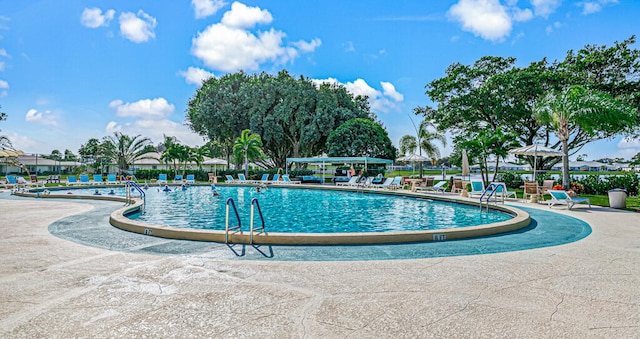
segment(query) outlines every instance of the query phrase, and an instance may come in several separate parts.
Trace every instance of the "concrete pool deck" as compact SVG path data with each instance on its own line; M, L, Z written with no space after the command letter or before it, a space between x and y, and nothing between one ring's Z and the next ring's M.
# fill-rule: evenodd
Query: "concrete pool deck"
M159 255L116 251L86 246L53 236L47 227L56 220L92 210L94 206L83 201L44 199L0 200L0 306L0 338L86 337L158 337L363 338L486 338L505 337L531 338L554 337L634 338L640 333L640 214L594 206L591 210L579 205L570 210L554 208L555 212L576 217L590 224L593 232L583 240L563 245L516 252L452 257L372 261L234 261L217 259L196 253ZM544 205L520 204L527 207L549 209Z

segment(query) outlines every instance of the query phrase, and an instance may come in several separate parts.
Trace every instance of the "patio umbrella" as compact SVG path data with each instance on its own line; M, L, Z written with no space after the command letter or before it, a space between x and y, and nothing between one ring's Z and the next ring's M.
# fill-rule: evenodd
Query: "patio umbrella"
M1 147L0 150L0 158L7 157L15 157L24 155L24 152L23 152L19 150L15 150L7 148Z
M463 150L462 153L462 173L463 178L466 176L470 175L470 171L468 158L466 150Z
M550 148L538 145L530 145L522 147L507 151L511 154L518 155L533 156L534 158L533 179L535 180L536 176L537 162L537 157L540 156L544 157L547 156L551 156L556 157L565 155L563 152Z
M412 154L396 159L396 161L405 162L424 162L429 161L432 159L419 155L415 154Z
M215 158L209 158L204 161L203 162L204 165L213 165L214 169L214 175L217 176L217 165L226 165L228 164L226 160Z

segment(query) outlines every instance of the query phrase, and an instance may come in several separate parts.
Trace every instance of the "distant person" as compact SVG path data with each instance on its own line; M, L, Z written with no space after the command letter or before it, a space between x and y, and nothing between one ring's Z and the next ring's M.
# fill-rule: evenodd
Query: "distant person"
M108 194L111 195L115 195L115 193L113 189L112 188Z
M163 191L166 192L170 192L171 190L168 185L165 185Z
M94 195L101 195L101 193L97 190L95 190Z
M212 195L215 196L220 196L220 194L217 190L215 184L212 184L211 187L212 191Z
M446 167L443 163L442 166L442 180L446 180Z

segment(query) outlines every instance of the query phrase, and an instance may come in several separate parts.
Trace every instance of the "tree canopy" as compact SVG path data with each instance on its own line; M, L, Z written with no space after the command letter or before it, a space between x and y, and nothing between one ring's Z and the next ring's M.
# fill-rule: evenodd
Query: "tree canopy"
M397 150L392 144L387 132L381 125L369 119L361 118L356 118L346 122L333 131L327 140L328 156L345 157L360 157L365 156L386 159L395 159L397 154Z
M228 159L232 153L234 142L244 129L248 129L261 136L265 157L270 159L271 163L264 162L263 166L285 167L287 157L304 157L317 155L324 150L330 133L343 123L354 118L376 118L371 112L366 97L354 96L345 90L344 86L326 83L316 86L310 79L302 77L296 79L284 70L275 75L265 73L250 75L240 72L206 80L189 102L187 112L187 120L192 130L223 146Z
M445 76L426 85L426 93L437 107L418 107L413 111L437 125L439 130L448 131L469 140L478 131L484 129L495 131L499 129L513 132L522 146L536 143L551 147L558 148L562 142L555 137L553 125L536 119L533 113L535 101L550 92L556 92L575 84L580 84L589 89L599 90L609 94L616 99L631 105L635 110L635 118L627 128L611 128L605 125L593 126L599 133L572 133L566 143L571 154L578 152L586 143L619 135L637 135L640 124L640 93L640 51L629 48L635 41L635 35L628 39L611 47L601 46L587 46L576 53L569 51L564 61L550 63L545 59L532 63L526 67L516 67L514 58L488 56L480 58L473 65L453 64L447 68ZM537 163L548 168L561 159L549 157Z

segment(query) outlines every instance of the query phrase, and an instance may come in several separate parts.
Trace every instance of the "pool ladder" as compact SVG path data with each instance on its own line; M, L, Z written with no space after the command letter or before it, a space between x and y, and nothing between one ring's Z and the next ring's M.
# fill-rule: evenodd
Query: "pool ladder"
M241 224L241 220L234 201L233 198L228 198L226 202L225 232L225 243L229 244L229 233L242 233ZM257 198L253 198L251 201L250 218L250 223L249 244L253 244L253 235L262 233L266 234L264 217L261 211L260 205ZM236 226L229 227L230 211L232 206L237 222ZM254 221L255 211L256 207L261 221L261 226L258 228L254 228Z
M127 201L131 201L131 193L132 189L133 189L137 190L140 194L141 198L143 199L143 203L141 207L142 212L143 211L146 203L146 194L144 191L136 182L132 181L126 181L125 184L125 188Z
M480 209L482 212L483 208L483 202L487 203L486 204L486 210L489 211L489 204L492 197L493 197L495 202L497 197L494 195L498 192L506 192L506 188L504 184L499 184L491 183L484 191L481 196L480 199ZM502 195L502 202L504 205L504 193ZM503 187L501 191L497 191L499 187Z

